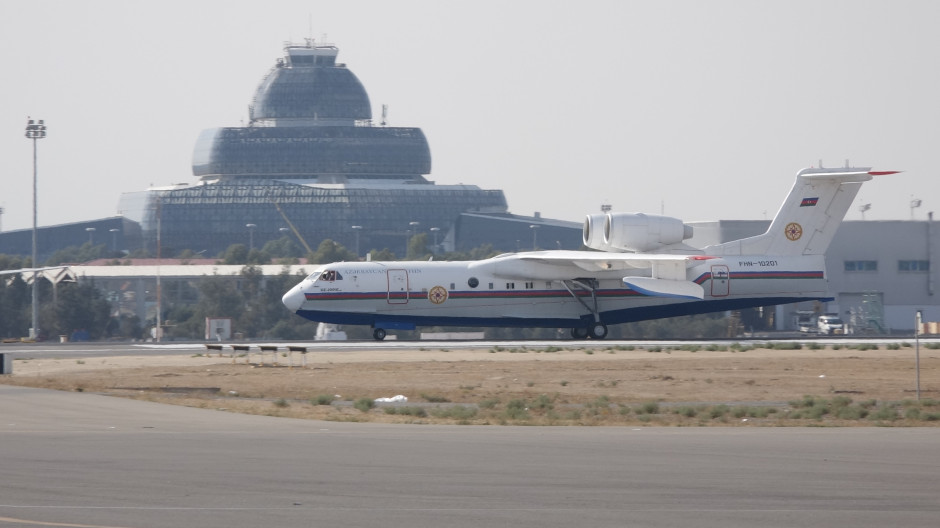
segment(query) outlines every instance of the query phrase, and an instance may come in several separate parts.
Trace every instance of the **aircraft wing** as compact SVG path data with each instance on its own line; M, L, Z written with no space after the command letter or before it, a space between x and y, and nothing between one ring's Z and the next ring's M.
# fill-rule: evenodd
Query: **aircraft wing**
M646 269L663 266L675 266L682 269L684 278L684 270L690 262L710 258L699 255L667 254L622 253L590 251L541 251L512 254L496 258L510 258L514 257L523 262L535 262L562 266L573 265L585 271L592 272L620 270L629 270Z
M687 280L686 269L695 263L712 257L696 255L622 253L583 251L559 251L528 252L502 255L470 264L470 270L479 269L506 279L523 280L539 279L550 280L569 280L594 276L602 273L607 276L618 271L631 272L622 278L625 285L646 295L701 299L704 295L701 286Z

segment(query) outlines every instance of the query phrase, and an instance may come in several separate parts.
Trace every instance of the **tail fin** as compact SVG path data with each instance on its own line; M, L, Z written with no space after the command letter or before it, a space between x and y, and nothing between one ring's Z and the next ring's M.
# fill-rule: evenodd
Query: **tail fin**
M863 182L870 180L876 175L892 174L898 171L873 172L870 168L846 168L837 169L803 169L797 173L795 184L776 215L767 232L761 235L703 248L706 254L721 255L815 255L824 254Z

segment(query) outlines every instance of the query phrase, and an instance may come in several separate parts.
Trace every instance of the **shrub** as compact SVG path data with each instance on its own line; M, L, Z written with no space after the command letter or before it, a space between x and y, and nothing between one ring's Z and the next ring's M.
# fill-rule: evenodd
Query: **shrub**
M491 409L495 407L495 406L499 404L500 400L495 398L485 399L479 403L479 407L483 409Z
M507 418L515 420L521 420L529 418L526 402L521 399L514 399L508 403L504 413Z
M459 420L468 420L474 418L477 414L477 409L461 405L453 405L455 406L443 407L431 410L432 417L441 418L447 418Z
M709 413L712 419L719 418L726 415L730 412L730 407L723 404L712 407Z
M362 412L367 412L374 408L375 404L374 400L369 398L360 398L354 402L354 407Z
M898 415L897 410L890 406L882 406L868 415L869 419L875 421L893 421L897 419Z
M331 405L334 398L330 395L321 394L312 399L311 400L311 404L316 405Z
M423 407L411 406L397 407L393 406L389 406L382 408L386 414L399 415L405 415L419 417L427 417L427 411Z

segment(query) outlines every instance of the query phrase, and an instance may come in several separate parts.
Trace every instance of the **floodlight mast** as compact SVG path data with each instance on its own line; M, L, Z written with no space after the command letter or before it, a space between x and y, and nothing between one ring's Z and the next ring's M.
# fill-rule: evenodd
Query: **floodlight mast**
M38 271L34 268L38 268L37 233L38 228L37 219L37 182L38 178L37 163L37 140L42 139L46 137L46 127L43 120L35 120L28 118L28 123L26 129L26 137L33 140L33 218L32 241L32 261L33 273L32 296L32 325L30 329L30 339L37 339L39 335L38 320Z

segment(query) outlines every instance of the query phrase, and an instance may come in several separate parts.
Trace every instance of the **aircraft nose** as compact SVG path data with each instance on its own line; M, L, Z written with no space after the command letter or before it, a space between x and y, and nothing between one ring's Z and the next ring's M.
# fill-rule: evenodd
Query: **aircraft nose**
M298 284L282 296L282 302L290 311L295 313L299 310L305 299L303 291L302 284Z

